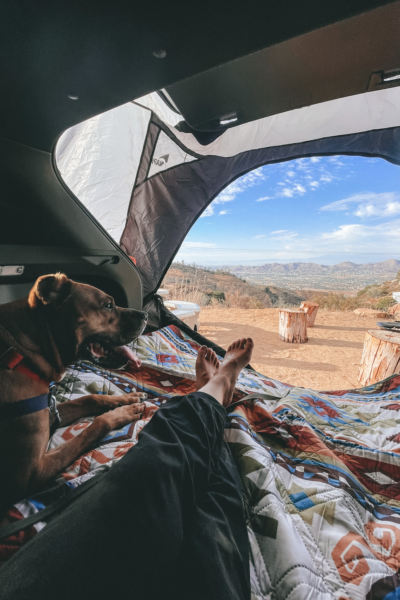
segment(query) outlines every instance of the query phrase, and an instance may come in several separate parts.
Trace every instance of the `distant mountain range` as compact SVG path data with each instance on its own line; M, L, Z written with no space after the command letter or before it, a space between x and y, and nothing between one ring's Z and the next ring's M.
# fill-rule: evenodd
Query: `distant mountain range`
M267 263L263 265L254 266L248 265L225 266L221 268L236 274L248 275L252 274L275 275L297 275L301 276L308 275L349 275L358 275L370 273L396 275L400 268L400 261L395 259L390 259L385 261L376 263L359 264L348 261L333 265L323 265L315 263L296 262L281 264L283 263Z

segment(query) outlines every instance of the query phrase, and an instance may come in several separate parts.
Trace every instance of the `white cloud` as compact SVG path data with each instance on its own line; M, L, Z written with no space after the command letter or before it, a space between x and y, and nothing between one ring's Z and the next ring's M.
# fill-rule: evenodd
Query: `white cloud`
M400 219L399 219L373 226L360 224L354 224L340 225L335 231L323 233L321 237L321 241L339 241L351 244L352 249L362 251L363 247L367 247L369 251L375 250L379 252L385 251L393 252L394 239L400 242Z
M365 236L367 228L365 226L358 224L348 224L346 225L341 225L335 230L331 232L326 232L321 235L322 239L342 240L353 239L356 237Z
M275 241L279 241L283 242L284 241L289 240L298 236L299 235L295 232L291 231L286 231L282 230L281 232L275 232L275 236L271 237L270 239Z
M216 204L229 202L234 200L238 194L243 192L250 187L258 185L266 178L261 167L251 172L237 180L231 184L220 193L214 201Z
M348 252L361 253L365 252L372 253L376 252L383 253L393 253L393 249L397 247L400 243L400 219L392 219L390 221L376 225L369 225L358 223L340 225L333 230L324 232L315 236L300 238L296 237L296 250L313 250L317 249L322 252Z
M298 234L296 232L289 230L275 230L277 231L273 231L269 234L268 239L274 241L283 242L291 240L292 238L296 238Z
M312 181L311 183L310 181L310 185L312 188L316 188L319 187L319 182L317 181Z
M264 234L260 235L253 236L255 237L252 239L258 239L266 237L266 235Z
M312 162L310 163L317 163L322 159L319 157L311 157L310 161Z
M320 181L326 183L327 183L331 182L334 178L330 173L325 173L320 177Z
M256 200L256 202L260 202L268 200L273 199L273 197L269 197L265 196L266 197L262 197Z
M217 244L201 242L195 242L185 241L182 243L182 247L187 248L215 248Z
M392 216L400 214L400 202L395 201L393 202L388 202L386 205L382 206L371 204L361 206L355 211L354 215L361 217L371 217L369 216L386 217Z
M385 192L383 193L368 193L356 194L348 198L336 201L322 207L321 210L326 211L347 211L355 208L353 214L361 218L376 217L388 217L400 214L400 194L397 192Z
M302 195L306 192L306 188L302 185L299 183L286 182L286 186L288 184L292 186L293 187L285 187L281 190L278 191L278 196L291 198L292 197L296 194L298 194Z
M288 258L293 259L294 250L302 260L308 260L312 262L316 251L322 255L326 253L378 253L393 254L394 249L400 247L400 218L391 219L384 223L377 224L355 223L338 226L329 231L307 236L301 236L290 230L278 230L268 233L257 241L258 248L249 248L248 251L244 250L247 246L245 239L240 245L240 249L234 246L230 249L220 248L216 245L200 242L185 242L179 252L177 259L192 262L212 261L216 262L224 260L233 261L240 265L242 260L265 260L266 256L270 258Z
M294 177L295 175L295 171L288 171L287 174L288 177Z
M221 210L219 213L219 215L225 215L229 213L230 211L225 210Z
M377 195L373 193L367 193L365 194L357 194L345 199L335 201L327 205L325 205L320 209L323 211L331 211L348 210L350 203L356 203L370 200Z
M213 204L209 205L203 213L200 218L208 217L213 215L214 213L214 209L212 205Z

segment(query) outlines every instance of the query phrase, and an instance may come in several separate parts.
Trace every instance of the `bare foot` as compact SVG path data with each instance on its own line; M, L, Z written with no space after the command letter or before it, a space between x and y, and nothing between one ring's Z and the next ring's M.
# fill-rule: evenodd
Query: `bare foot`
M254 345L252 338L242 338L233 342L228 348L222 364L223 367L229 367L235 371L237 378L243 368L250 362Z
M220 373L228 375L230 384L226 395L223 404L225 407L231 403L237 379L242 369L248 365L251 359L254 346L253 340L250 338L243 338L235 341L229 346L222 363Z
M208 382L200 390L212 396L225 407L231 403L237 379L242 369L248 364L251 359L252 353L254 346L253 342L251 338L245 338L234 341L229 347L221 365Z
M213 350L203 345L199 350L196 362L196 391L197 391L207 384L214 374L218 371L220 364L217 356Z

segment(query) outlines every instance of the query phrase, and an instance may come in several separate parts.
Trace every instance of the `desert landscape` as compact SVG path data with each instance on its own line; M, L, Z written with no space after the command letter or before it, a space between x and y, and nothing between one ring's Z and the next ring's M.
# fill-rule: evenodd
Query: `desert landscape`
M356 388L365 334L368 329L376 329L376 318L360 316L350 312L319 310L315 326L308 329L308 342L304 344L289 344L279 340L278 333L278 309L248 309L203 307L200 314L200 333L209 339L226 349L231 341L239 337L252 337L255 343L255 348L252 361L253 368L271 378L294 385L323 391Z
M326 267L309 263L292 263L288 265L267 265L239 270L234 273L223 269L214 270L184 263L173 263L161 287L168 289L171 299L193 302L201 307L199 333L226 349L231 341L240 337L252 337L255 343L255 350L252 361L253 368L271 378L294 385L324 391L356 388L366 331L379 329L376 321L400 319L400 306L393 297L393 292L400 292L400 262L393 259L386 262L364 265L348 263ZM279 308L298 309L303 300L319 303L319 309L314 327L308 329L308 342L299 344L283 342L279 338ZM301 289L296 285L301 275L296 276L294 270L300 271L305 288ZM292 280L292 288L286 287L281 275ZM345 278L338 277L335 284L334 273L346 273ZM268 285L261 281L268 270ZM329 277L331 289L324 288ZM309 273L314 273L315 277L311 280ZM361 287L366 281L368 285Z
M342 262L335 265L326 265L309 262L296 262L283 264L279 263L268 263L258 266L243 266L243 265L224 267L228 271L239 277L245 278L248 282L258 284L268 284L272 282L276 285L285 288L295 289L310 288L317 288L330 291L332 287L337 290L353 291L373 284L382 283L393 278L400 269L400 260L390 259L379 263L356 264L350 261Z

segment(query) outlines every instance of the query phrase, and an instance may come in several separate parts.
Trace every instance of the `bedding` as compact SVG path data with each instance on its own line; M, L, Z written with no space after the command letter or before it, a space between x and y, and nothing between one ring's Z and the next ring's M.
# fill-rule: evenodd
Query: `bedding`
M232 450L241 477L251 550L250 561L252 600L276 599L369 600L393 600L400 597L400 578L397 574L400 566L400 376L394 376L372 386L358 390L318 392L281 383L245 368L239 379L226 424L226 438ZM194 390L194 366L199 345L173 325L151 334L140 337L134 348L142 362L141 370L107 371L85 362L72 365L63 380L52 389L58 402L64 402L88 393L117 394L138 390L149 394L142 420L111 433L64 472L56 492L74 487L109 468L137 442L138 433L162 403L175 395L184 395ZM51 493L17 503L9 512L2 525L29 516L43 508L54 499ZM46 524L39 523L0 543L0 560L4 562ZM57 447L90 425L91 419L86 418L73 425L56 430L49 443L49 448Z

